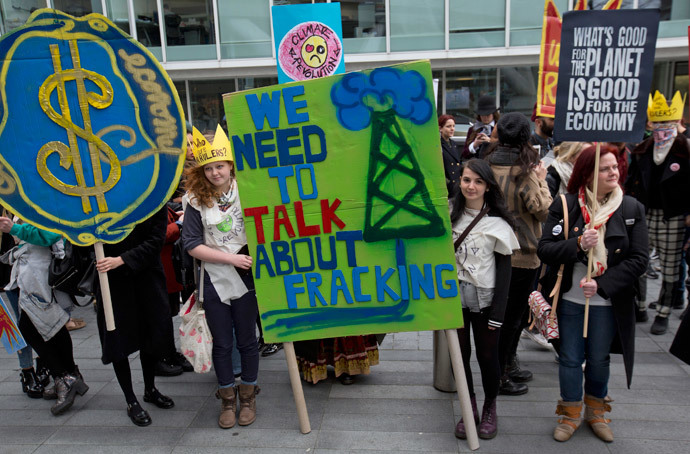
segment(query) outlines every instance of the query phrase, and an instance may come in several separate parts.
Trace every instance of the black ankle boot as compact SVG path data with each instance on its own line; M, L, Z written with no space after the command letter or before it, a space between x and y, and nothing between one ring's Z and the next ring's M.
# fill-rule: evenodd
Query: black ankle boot
M26 393L28 397L33 398L38 398L42 397L43 393L43 387L39 380L33 367L27 369L22 369L20 376L20 380L22 385L22 389L24 393Z
M509 358L508 364L505 372L513 382L518 383L523 383L532 380L533 374L528 370L521 370L517 353Z
M499 388L499 395L520 395L528 393L528 387L526 384L513 382L509 377L505 376L501 378Z
M83 395L87 392L89 388L80 377L69 373L63 375L55 378L55 386L57 398L55 405L51 408L51 412L56 416L68 410L73 404L77 394Z
M50 380L50 372L46 365L44 361L42 361L40 357L36 357L36 374L38 378L41 385L45 387L49 384Z

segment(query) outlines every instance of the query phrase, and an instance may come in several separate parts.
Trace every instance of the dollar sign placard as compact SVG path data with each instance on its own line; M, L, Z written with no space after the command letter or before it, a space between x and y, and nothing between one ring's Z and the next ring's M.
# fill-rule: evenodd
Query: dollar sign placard
M80 197L84 214L92 211L90 196L96 197L99 212L103 213L108 211L104 193L115 187L121 176L121 166L116 154L102 139L93 133L89 110L89 106L99 109L104 109L111 105L113 98L113 88L105 77L100 74L82 68L76 40L70 40L69 45L73 65L73 69L62 69L59 48L56 44L49 45L53 64L54 73L45 80L39 90L39 101L42 109L52 121L66 129L69 145L59 141L51 141L41 147L37 156L37 170L41 177L52 187L65 194ZM57 178L49 169L47 163L49 156L56 152L60 158L59 164L65 169L72 167L77 181L76 185L69 184ZM84 124L83 128L74 123L66 93L66 82L76 82L79 108ZM88 150L93 173L93 186L88 186L84 176L84 169L77 138L85 140L88 144ZM110 164L110 171L107 179L103 181L101 162L101 152ZM51 104L50 99L55 89L61 112L57 112ZM85 80L91 81L101 92L86 91Z

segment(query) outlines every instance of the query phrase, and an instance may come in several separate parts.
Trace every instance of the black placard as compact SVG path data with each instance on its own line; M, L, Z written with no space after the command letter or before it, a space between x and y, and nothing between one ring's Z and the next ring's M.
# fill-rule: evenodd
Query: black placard
M554 131L554 138L559 141L636 142L642 139L646 121L647 105L652 76L660 13L656 8L635 10L583 11L566 12L563 17Z

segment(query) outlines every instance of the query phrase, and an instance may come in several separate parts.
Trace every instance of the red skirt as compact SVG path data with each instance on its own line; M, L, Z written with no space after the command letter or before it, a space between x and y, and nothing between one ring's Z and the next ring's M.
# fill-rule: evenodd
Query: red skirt
M371 366L377 365L379 361L378 343L374 334L364 336L353 336L294 342L299 370L304 380L315 384L319 381L327 378L327 365L335 367L335 376L337 377L343 374L355 375L362 374L369 374Z

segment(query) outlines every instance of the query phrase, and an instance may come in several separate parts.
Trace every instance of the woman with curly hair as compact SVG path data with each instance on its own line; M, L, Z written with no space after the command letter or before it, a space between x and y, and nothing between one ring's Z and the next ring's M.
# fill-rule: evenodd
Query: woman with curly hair
M211 149L205 154L194 148L194 156L198 166L188 169L186 183L187 192L183 198L185 207L182 241L190 255L204 263L203 290L206 317L213 339L212 359L219 386L216 396L222 400L218 425L224 429L232 428L237 421L240 425L250 425L256 418L256 406L255 397L259 390L257 384L259 353L255 330L258 309L251 270L252 260L248 253L245 225L236 182L229 142L222 129L218 127L215 136L206 135L207 143L199 146ZM232 363L233 329L235 333L242 366L241 382L237 391ZM237 395L240 402L239 418L235 416Z

